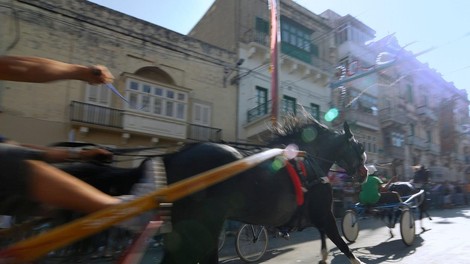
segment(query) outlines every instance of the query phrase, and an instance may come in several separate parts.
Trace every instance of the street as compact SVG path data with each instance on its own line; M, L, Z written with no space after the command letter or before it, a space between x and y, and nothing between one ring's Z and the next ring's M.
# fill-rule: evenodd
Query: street
M361 220L359 236L356 242L349 245L354 254L362 261L367 264L388 263L425 264L441 263L468 264L470 257L470 242L467 238L470 230L469 220L470 216L470 206L452 209L430 211L433 221L424 220L424 226L431 230L421 233L420 221L416 221L416 228L417 236L412 246L408 247L401 241L399 223L394 229L394 237L390 238L388 230L380 220L376 219ZM291 238L288 242L280 237L270 240L268 251L258 263L277 263L281 264L294 263L317 263L320 259L320 244L318 232L314 229L310 229L291 234ZM233 238L228 241L223 249L220 263L231 264L245 263L236 258ZM329 258L330 264L349 264L348 260L328 239Z
M395 236L391 238L388 229L381 220L372 218L364 219L359 222L360 228L359 235L356 242L349 245L354 254L362 261L367 264L390 263L423 264L445 263L462 264L468 264L470 257L470 241L467 237L470 233L470 206L430 211L433 220L424 219L424 225L429 231L421 232L421 224L416 220L416 238L412 246L405 246L401 239L399 223L393 230ZM258 263L280 264L317 263L321 260L319 235L316 229L310 228L300 232L291 233L290 240L286 240L282 238L270 238L267 252ZM234 236L228 236L220 253L220 264L240 264L245 263L236 256L234 241ZM331 241L327 240L329 253L328 260L330 264L349 264L348 260L334 245ZM161 247L153 246L148 249L141 263L146 264L160 263L162 254ZM116 259L112 260L104 258L93 259L83 256L78 262L87 263L108 264L115 263ZM70 263L77 262L69 259L59 263ZM341 224L339 218L337 224Z

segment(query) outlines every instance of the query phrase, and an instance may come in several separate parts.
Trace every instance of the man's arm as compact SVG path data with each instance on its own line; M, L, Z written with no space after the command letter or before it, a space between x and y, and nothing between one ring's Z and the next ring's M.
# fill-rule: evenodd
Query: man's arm
M84 81L93 84L109 83L113 81L114 77L113 76L106 67L98 65L96 66L86 66L75 64L71 64L49 59L37 57L2 56L0 58L0 80L41 83L46 82L71 79Z
M0 155L16 155L22 159L32 159L43 160L51 163L60 162L64 162L70 160L80 160L84 161L93 160L99 160L105 162L112 159L112 153L104 149L97 148L87 149L63 148L48 147L29 144L20 144L13 141L9 141L4 143L0 143Z
M398 178L397 176L394 176L383 186L382 191L388 191L388 189L391 184L392 183L396 182Z

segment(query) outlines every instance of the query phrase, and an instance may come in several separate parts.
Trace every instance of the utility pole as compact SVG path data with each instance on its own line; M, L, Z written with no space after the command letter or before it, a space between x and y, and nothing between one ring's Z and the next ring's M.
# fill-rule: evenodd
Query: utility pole
M280 107L279 84L279 70L278 65L279 61L279 45L280 41L279 22L280 15L279 0L270 0L269 3L271 13L271 20L270 43L271 63L270 67L271 75L271 94L272 108L271 117L272 125L276 126L280 116Z

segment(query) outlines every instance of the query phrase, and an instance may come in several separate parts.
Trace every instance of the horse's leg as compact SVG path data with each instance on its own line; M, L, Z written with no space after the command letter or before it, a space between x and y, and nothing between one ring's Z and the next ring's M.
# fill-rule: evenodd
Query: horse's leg
M336 220L332 212L328 212L324 220L324 224L323 228L326 234L333 243L339 248L341 252L345 254L348 259L350 260L351 264L365 264L359 260L350 250L348 246L344 241L341 236L336 225Z
M429 229L424 228L423 219L425 215L429 220L433 220L432 219L427 211L427 205L428 207L427 200L427 195L425 192L424 195L423 201L419 206L419 216L420 224L422 232L428 231Z
M215 202L206 199L204 204L188 202L181 202L173 206L172 215L172 232L164 235L164 255L162 263L167 264L192 264L196 263L207 264L218 264L218 238L223 226L225 211L220 209Z
M322 260L318 263L320 264L324 264L328 263L326 261L328 257L328 253L326 245L326 238L325 231L323 229L319 228L318 229L320 233L321 241L321 252Z

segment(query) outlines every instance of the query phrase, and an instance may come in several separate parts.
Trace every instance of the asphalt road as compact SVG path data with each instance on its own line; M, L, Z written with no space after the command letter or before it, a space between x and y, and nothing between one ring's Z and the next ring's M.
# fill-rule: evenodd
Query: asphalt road
M391 238L388 229L380 220L372 218L361 220L359 235L355 243L348 244L355 255L366 264L391 263L422 264L446 263L459 264L470 264L470 258L470 207L461 207L452 209L430 211L433 221L424 220L424 226L430 230L421 233L421 226L418 220L416 224L417 236L412 246L406 246L401 239L399 223L393 230L395 236ZM271 238L266 253L258 263L282 264L315 263L321 260L319 235L316 229L312 228L299 232L292 233L289 241L281 238ZM223 248L220 253L220 264L238 264L245 263L236 256L233 236L228 236ZM327 243L329 252L329 264L349 264L348 260L335 246L329 239ZM98 258L92 259L88 255L53 263L116 263L116 258ZM158 263L161 259L161 247L151 244L141 262L143 264Z

